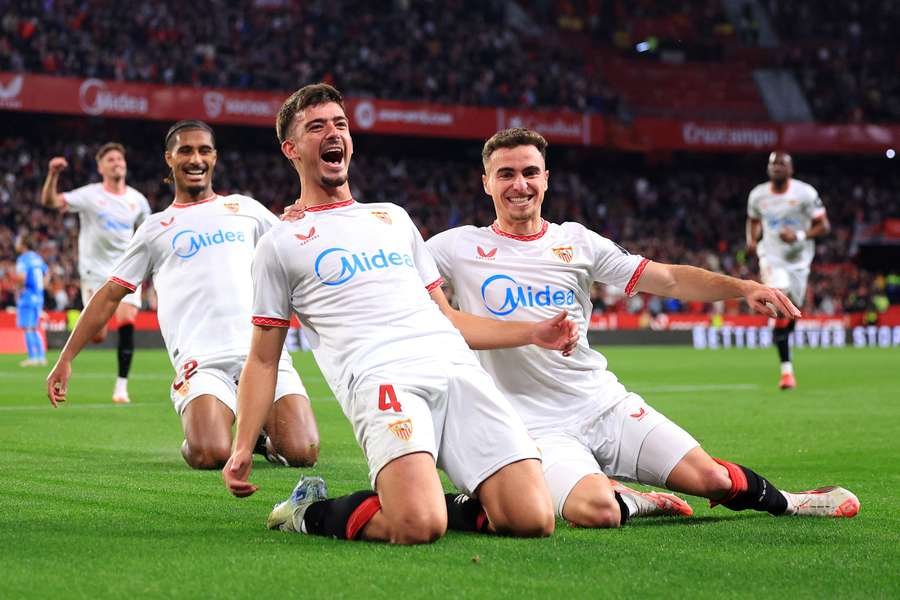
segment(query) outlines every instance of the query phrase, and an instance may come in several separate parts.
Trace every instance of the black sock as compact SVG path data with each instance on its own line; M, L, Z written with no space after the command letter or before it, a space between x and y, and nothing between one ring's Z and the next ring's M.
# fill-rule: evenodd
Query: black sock
M788 506L786 498L772 483L752 470L744 466L715 459L726 468L732 481L732 492L720 503L728 508L737 511L749 509L769 513L776 516L784 514Z
M621 515L620 524L623 525L627 522L630 516L630 511L625 503L622 498L619 492L614 492L615 498L619 506Z
M789 362L791 359L789 340L790 333L794 332L796 321L792 319L786 327L775 327L773 331L773 341L775 342L781 362Z
M117 350L118 366L118 376L122 378L127 378L129 373L134 352L134 324L125 324L118 327L118 346Z
M380 508L380 503L375 492L371 491L360 491L338 498L319 501L312 504L307 508L303 520L307 533L312 534L333 537L339 539L354 539L362 528ZM374 498L374 502L369 501Z
M448 529L457 531L472 532L487 532L488 520L481 504L477 499L471 498L463 494L445 494L445 498L448 517Z

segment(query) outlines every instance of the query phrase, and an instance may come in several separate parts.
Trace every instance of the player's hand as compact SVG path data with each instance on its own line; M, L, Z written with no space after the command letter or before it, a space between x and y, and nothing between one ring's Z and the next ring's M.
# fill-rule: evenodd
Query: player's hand
M230 457L222 471L222 475L226 486L233 495L240 498L250 496L259 488L248 481L252 468L252 453L247 451L241 451L235 450Z
M68 165L67 160L63 157L59 156L51 159L49 163L49 169L52 174L57 174L66 169Z
M536 323L532 335L532 343L544 348L556 350L561 350L564 356L570 356L577 345L580 333L577 324L569 318L567 311L562 311L553 317Z
M792 243L797 241L797 237L796 233L792 228L788 227L784 227L779 231L779 236L782 241L786 243Z
M305 214L305 207L300 204L299 200L293 204L286 207L280 218L283 221L292 222L304 218Z
M54 367L46 379L47 385L47 395L53 407L57 407L59 403L65 402L66 398L68 380L71 378L71 365L69 361L65 360L58 360Z
M758 284L744 297L749 305L754 311L776 318L782 315L789 318L796 319L801 317L801 312L783 292L777 289Z

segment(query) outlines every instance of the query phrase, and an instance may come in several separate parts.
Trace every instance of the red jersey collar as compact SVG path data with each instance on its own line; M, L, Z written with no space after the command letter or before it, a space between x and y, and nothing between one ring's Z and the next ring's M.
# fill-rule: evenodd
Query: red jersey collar
M214 193L213 195L205 199L190 203L181 203L173 202L169 207L181 209L188 208L198 205L206 203L214 200L220 196Z
M506 232L500 229L496 221L491 226L491 230L496 234L505 237L520 241L534 241L544 236L549 228L549 222L543 219L542 220L542 225L540 231L536 233L528 235L519 235Z
M305 210L311 212L316 212L329 210L349 206L355 203L354 199L351 198L347 200L305 207Z

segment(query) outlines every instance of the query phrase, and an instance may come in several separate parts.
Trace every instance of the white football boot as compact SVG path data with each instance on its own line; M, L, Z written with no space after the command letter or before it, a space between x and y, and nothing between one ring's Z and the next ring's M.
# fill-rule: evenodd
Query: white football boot
M829 486L798 493L782 492L789 504L785 514L789 515L823 517L848 518L856 516L860 509L860 502L854 494L844 488L836 486Z
M327 499L327 488L324 480L319 477L301 477L288 499L274 506L267 519L267 528L272 529L277 529L284 531L305 533L302 526L303 518L308 507L315 502Z
M693 516L693 510L687 502L674 494L662 492L641 492L628 487L617 481L610 480L613 486L613 490L621 495L631 511L629 518L657 516Z

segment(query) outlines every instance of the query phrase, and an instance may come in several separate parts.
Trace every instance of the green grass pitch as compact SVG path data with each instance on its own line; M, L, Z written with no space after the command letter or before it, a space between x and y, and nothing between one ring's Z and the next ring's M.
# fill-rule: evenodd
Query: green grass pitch
M300 472L256 461L253 479L261 489L248 500L229 497L217 472L191 472L180 458L181 429L166 393L173 374L163 351L137 351L131 384L132 405L115 407L110 401L115 359L114 352L87 351L76 361L68 405L53 411L43 394L44 369L19 369L17 356L0 358L0 598L30 597L353 598L486 597L595 598L646 595L657 597L900 597L900 352L896 349L800 349L796 355L799 389L788 393L776 390L777 362L774 350L701 351L647 347L605 349L613 371L633 390L697 437L711 454L748 464L785 489L801 489L841 483L859 495L863 508L856 519L795 519L709 508L703 500L688 498L695 510L693 519L636 519L620 530L578 530L561 523L551 539L521 540L451 533L431 546L404 548L346 542L268 531L263 526L270 507L288 494ZM306 472L324 476L334 496L367 486L366 467L349 427L309 355L294 356L311 393L323 443L320 464Z

